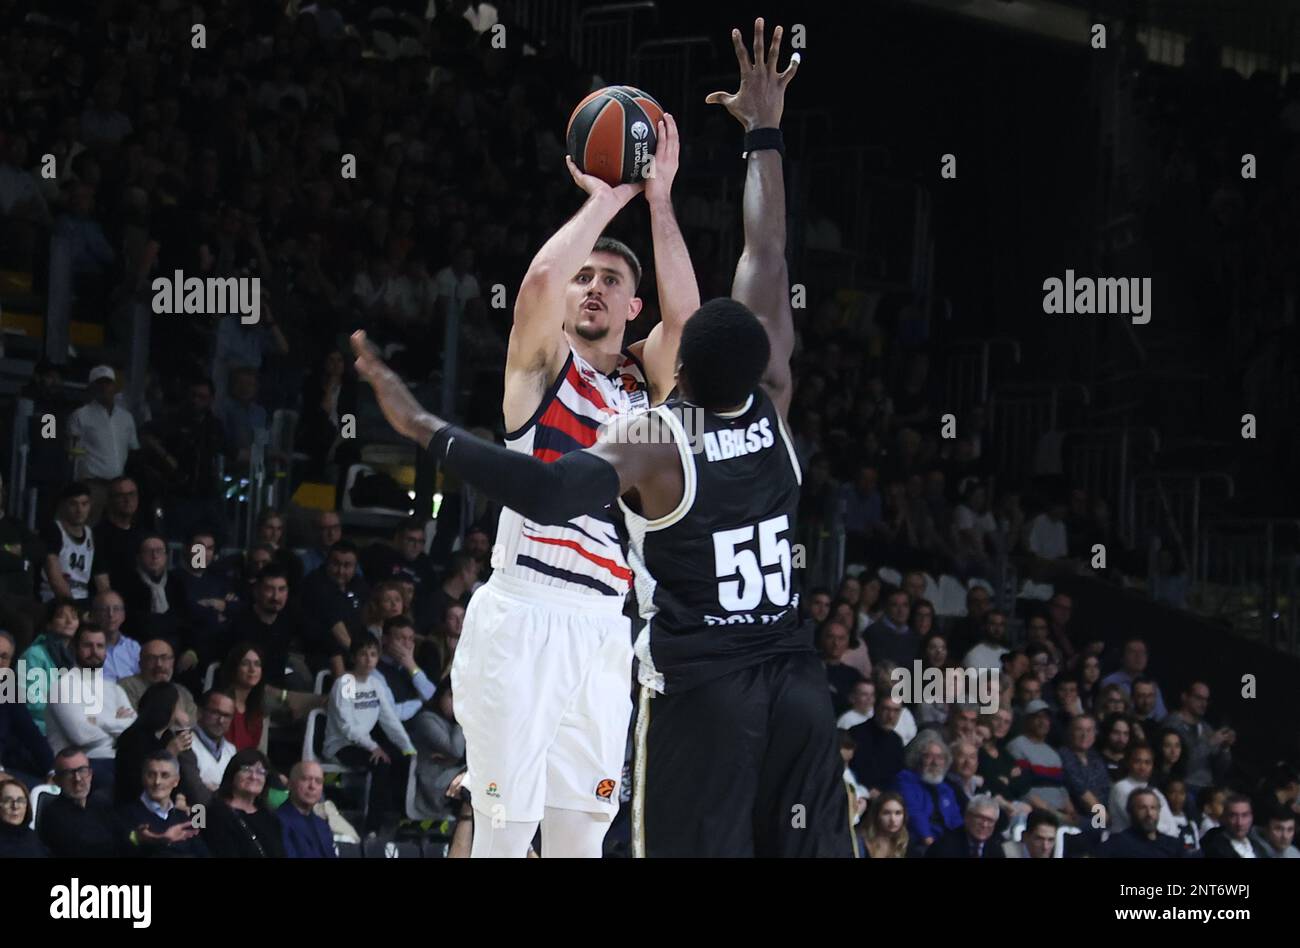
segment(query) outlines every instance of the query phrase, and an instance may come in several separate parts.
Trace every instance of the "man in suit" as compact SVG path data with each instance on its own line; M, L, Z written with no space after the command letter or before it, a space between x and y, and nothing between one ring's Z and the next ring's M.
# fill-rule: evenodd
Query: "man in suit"
M1003 848L993 837L999 814L999 807L992 797L985 793L972 798L966 806L964 814L964 825L945 834L933 843L925 853L925 858L971 858L994 859L1007 858Z
M1250 834L1253 823L1253 809L1249 798L1239 794L1232 794L1226 799L1221 825L1209 831L1201 842L1205 858L1268 858L1268 854Z

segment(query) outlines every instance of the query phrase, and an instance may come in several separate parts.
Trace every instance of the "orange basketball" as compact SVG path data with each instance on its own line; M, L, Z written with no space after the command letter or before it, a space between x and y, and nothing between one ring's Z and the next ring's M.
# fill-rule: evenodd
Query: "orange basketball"
M664 111L657 101L641 90L628 86L609 86L591 93L580 102L571 114L566 133L567 149L579 169L613 185L641 182L657 143L656 127Z

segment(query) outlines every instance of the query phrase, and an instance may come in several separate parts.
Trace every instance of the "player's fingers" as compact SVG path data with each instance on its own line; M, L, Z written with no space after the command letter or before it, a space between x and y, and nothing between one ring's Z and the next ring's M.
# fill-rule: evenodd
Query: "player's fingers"
M798 52L794 52L786 69L779 74L778 78L783 86L789 82L797 72L799 64L801 60L801 54Z
M734 98L732 94L721 91L717 91L707 95L705 100L706 104L716 104L727 105L730 100Z
M768 67L772 72L776 71L780 48L783 35L783 27L779 25L774 29L771 42L767 56L767 63Z
M733 45L742 74L743 75L752 69L753 65L750 59L749 54L744 45L740 29L733 29L731 35Z
M760 68L766 65L766 61L764 43L764 21L762 17L757 17L754 23L753 56L754 66Z
M670 113L665 113L664 118L666 128L667 136L675 148L679 143L679 137L678 128L676 124L675 117Z

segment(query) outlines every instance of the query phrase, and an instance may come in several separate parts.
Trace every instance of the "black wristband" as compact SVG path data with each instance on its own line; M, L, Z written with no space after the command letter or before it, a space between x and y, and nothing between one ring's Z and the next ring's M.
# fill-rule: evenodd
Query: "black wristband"
M470 437L452 425L448 424L436 432L429 442L427 450L437 461L441 462L445 460L447 449L454 436L459 435Z
M769 128L756 129L745 134L742 158L747 158L750 152L767 149L773 149L778 151L784 159L785 151L783 133L779 128Z

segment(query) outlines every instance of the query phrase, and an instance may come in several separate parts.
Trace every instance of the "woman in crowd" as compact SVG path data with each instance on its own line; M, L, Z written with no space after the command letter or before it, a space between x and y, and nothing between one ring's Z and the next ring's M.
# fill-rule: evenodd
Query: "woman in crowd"
M949 651L946 637L939 633L932 633L922 641L923 674L925 669L934 668L943 673L949 666ZM915 707L914 715L920 728L941 727L948 721L949 704L937 702L924 702ZM929 604L922 601L912 608L914 617L920 606Z
M1097 696L1094 711L1099 717L1104 717L1117 714L1128 715L1131 710L1129 698L1120 685L1112 684L1101 688Z
M28 825L31 819L32 808L29 791L21 781L4 772L0 772L0 859L17 858L48 858L50 854L37 835Z
M207 811L207 823L203 838L212 855L219 858L284 858L281 826L278 818L268 804L268 778L272 771L269 761L259 749L241 749L227 766L222 782Z
M904 858L909 855L910 841L907 826L907 814L902 796L893 790L880 793L873 801L868 816L868 823L865 835L866 855L870 858Z
M1101 678L1101 666L1099 657L1095 655L1087 655L1081 661L1077 670L1078 694L1084 708L1095 709L1097 701L1099 682Z
M72 668L75 664L72 648L72 637L81 622L81 614L76 601L66 598L55 598L47 605L46 618L43 630L34 640L22 656L29 673L34 668L43 671ZM29 693L26 707L40 731L45 733L45 712L47 705L43 695L39 699Z
M268 743L270 726L304 718L314 708L324 706L324 696L287 690L267 684L264 674L264 659L262 651L251 642L242 642L235 645L227 655L217 675L217 686L235 695L236 712L226 736L238 750L257 748L265 753Z
M842 599L832 603L830 616L849 631L849 648L840 659L843 664L854 669L861 675L868 678L871 676L872 665L868 652L865 639L855 632L857 620L855 609L851 601Z
M872 575L861 582L861 592L857 605L857 614L855 630L860 636L873 623L879 619L881 613L880 600L883 587L882 582L878 576Z
M1182 735L1174 729L1162 728L1156 736L1154 747L1156 751L1156 770L1154 779L1158 783L1170 780L1182 780L1185 776L1187 756L1185 743Z

